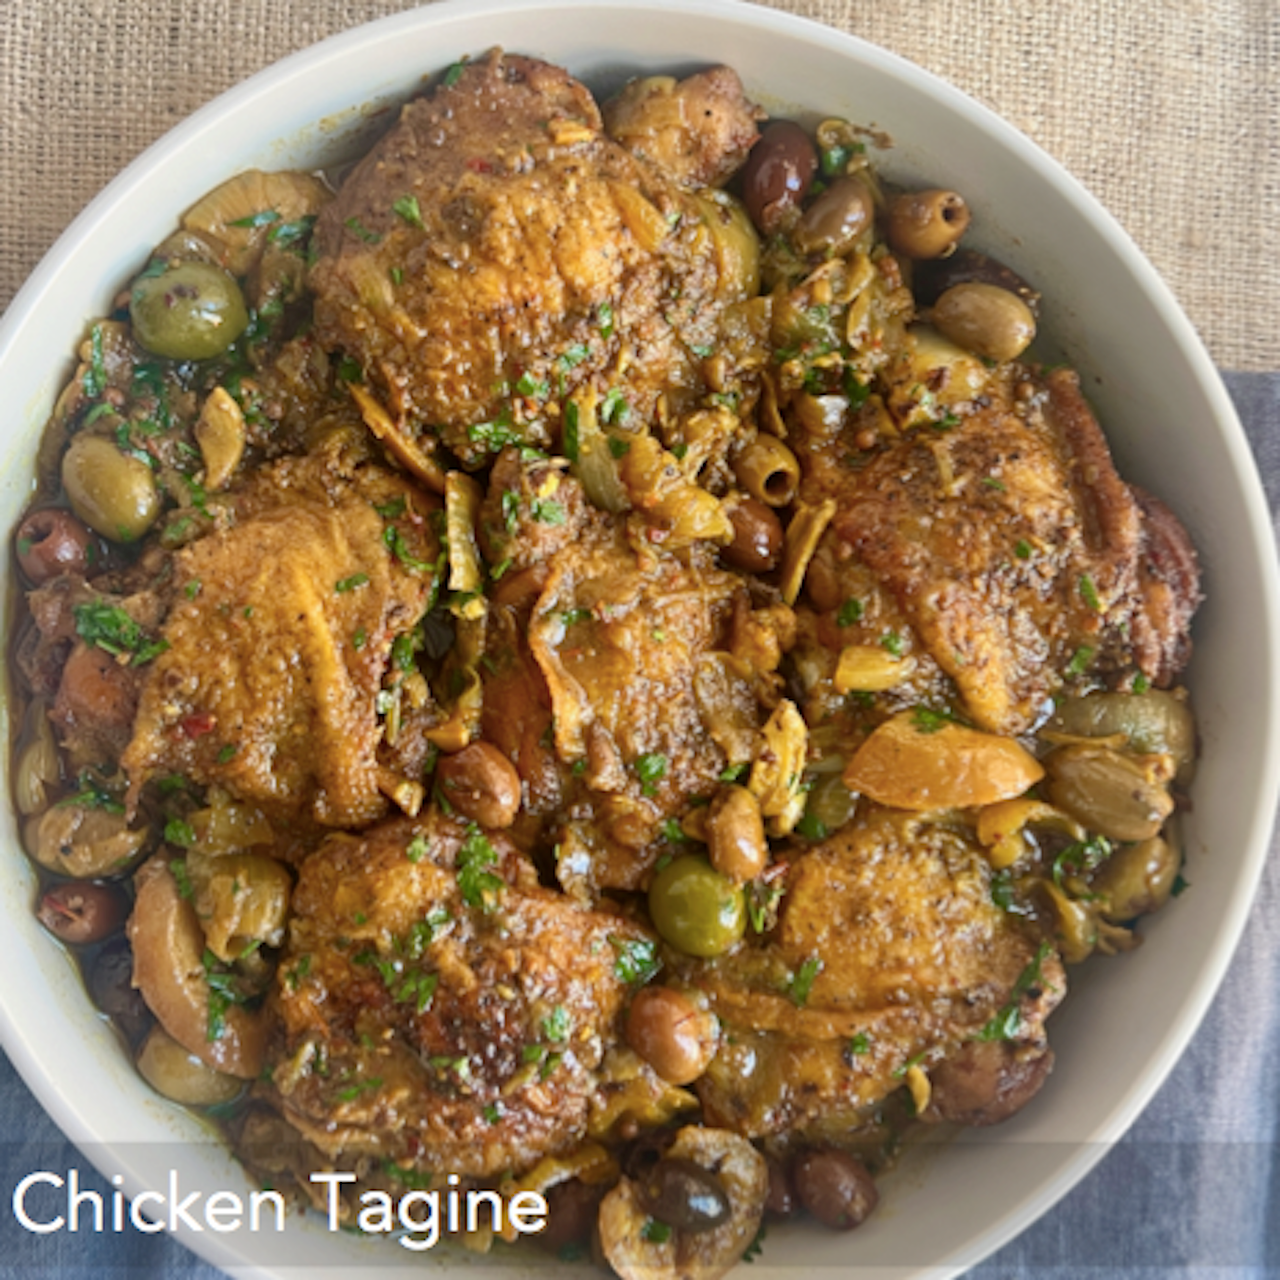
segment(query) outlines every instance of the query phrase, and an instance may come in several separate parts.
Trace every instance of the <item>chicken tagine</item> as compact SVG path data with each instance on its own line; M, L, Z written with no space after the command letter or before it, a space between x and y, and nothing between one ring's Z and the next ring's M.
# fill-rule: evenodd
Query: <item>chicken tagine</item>
M24 593L10 654L16 701L14 797L41 880L38 915L80 958L89 990L159 1094L213 1114L253 1176L317 1204L314 1170L352 1172L343 1203L373 1187L398 1196L454 1173L467 1186L547 1196L546 1249L593 1251L628 1280L713 1280L757 1247L767 1219L806 1214L835 1229L855 1228L876 1206L877 1180L912 1133L1006 1120L1051 1082L1050 1014L1066 995L1072 965L1137 945L1136 923L1180 890L1176 812L1195 760L1195 724L1179 681L1199 592L1196 554L1174 513L1120 477L1074 371L1035 359L1036 326L1053 305L1006 265L967 246L964 193L886 184L871 161L884 139L845 120L768 120L730 68L636 80L602 105L564 69L498 50L445 70L345 173L246 172L199 200L88 333L44 435L34 500L13 538Z

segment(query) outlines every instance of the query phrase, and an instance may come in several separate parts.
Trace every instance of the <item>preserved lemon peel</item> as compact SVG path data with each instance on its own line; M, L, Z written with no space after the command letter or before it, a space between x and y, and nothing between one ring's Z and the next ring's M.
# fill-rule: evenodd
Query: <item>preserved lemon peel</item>
M857 751L842 776L847 787L889 807L918 811L949 807L963 808L987 805L1019 796L1044 776L1044 768L1018 742L949 722L922 730L912 712L903 712L879 726Z

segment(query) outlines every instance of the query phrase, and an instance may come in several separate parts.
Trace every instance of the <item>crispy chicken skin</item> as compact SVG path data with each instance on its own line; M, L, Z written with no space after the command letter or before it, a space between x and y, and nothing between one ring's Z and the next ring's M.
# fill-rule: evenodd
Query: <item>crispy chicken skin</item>
M385 823L358 837L335 835L304 863L293 899L293 916L276 999L283 1034L272 1063L276 1104L301 1132L325 1152L382 1156L398 1164L479 1176L526 1169L542 1156L571 1147L585 1135L589 1106L604 1050L613 1042L626 987L613 972L619 946L646 935L623 918L578 908L562 894L539 887L531 864L509 841L431 810L424 820Z
M1020 1040L1039 1043L1044 1018L1065 993L1065 977L1056 955L1049 953L1037 964L1037 945L990 898L989 864L963 827L873 806L868 814L800 856L790 869L776 933L769 941L689 972L724 1024L723 1047L697 1088L710 1122L754 1136L846 1124L901 1085L907 1063L935 1063L975 1037L1012 997L1021 1001ZM1038 977L1018 993L1019 978L1034 968Z
M904 434L856 468L845 464L848 452L827 443L807 455L806 497L833 496L839 504L814 581L818 604L829 624L844 599L882 593L878 609L864 609L860 628L844 628L845 642L879 643L886 614L903 618L932 670L951 677L973 722L993 732L1016 735L1036 725L1073 663L1121 672L1135 666L1157 685L1168 685L1187 655L1189 619L1199 599L1197 563L1185 533L1168 511L1140 498L1117 475L1104 439L1071 371L1059 370L1037 381L1008 370L991 378L988 402L947 430L923 428Z
M405 108L391 132L357 165L316 225L317 263L312 273L319 338L359 359L399 430L429 450L437 434L467 465L478 465L505 440L519 439L544 448L557 431L544 406L551 388L561 397L606 368L615 369L633 410L648 419L660 395L676 401L701 389L701 348L715 342L717 316L725 302L701 207L674 178L606 137L592 95L564 71L536 60L493 52Z
M424 518L431 502L390 472L361 458L361 450L336 437L328 448L266 467L237 496L235 521L175 554L175 599L161 633L169 647L146 667L132 739L121 758L135 797L149 777L175 772L203 785L217 783L239 799L258 804L279 823L361 826L382 817L387 805L377 751L383 731L374 709L396 635L414 627L426 607L433 574L408 564L433 565L439 548ZM389 527L399 531L398 555L384 535ZM394 521L379 513L403 509Z

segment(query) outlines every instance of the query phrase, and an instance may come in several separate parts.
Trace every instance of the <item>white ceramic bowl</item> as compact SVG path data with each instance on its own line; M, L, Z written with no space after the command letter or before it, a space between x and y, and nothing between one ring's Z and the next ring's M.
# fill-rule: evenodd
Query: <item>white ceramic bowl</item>
M766 105L843 116L887 130L896 142L883 171L957 187L975 207L975 240L1034 281L1046 297L1045 325L1066 357L1080 369L1125 475L1164 497L1184 519L1201 551L1208 589L1190 677L1204 745L1187 835L1190 879L1196 888L1144 928L1147 943L1133 956L1085 966L1052 1026L1059 1067L1037 1102L998 1131L968 1134L941 1152L913 1155L885 1183L882 1210L852 1237L801 1227L773 1230L752 1276L822 1265L870 1276L949 1275L977 1262L1052 1206L1128 1126L1174 1064L1209 1004L1242 929L1264 856L1280 777L1280 647L1274 554L1268 517L1247 445L1214 368L1170 294L1113 220L1051 160L1006 124L952 88L884 51L800 19L723 0L484 0L434 6L353 30L275 65L198 112L130 166L76 219L19 294L0 326L0 384L6 411L0 479L0 527L11 529L28 495L35 442L85 328L198 195L245 167L313 166L352 149L377 109L406 97L428 73L495 44L560 62L595 86L611 87L630 74L728 62ZM185 1189L246 1189L242 1173L190 1117L158 1099L136 1076L106 1024L95 1018L71 965L31 916L33 876L19 848L13 815L5 810L0 830L4 1046L44 1106L107 1175L119 1174L128 1190L165 1189L175 1167ZM384 1241L374 1245L310 1221L276 1233L179 1234L214 1263L247 1275L301 1275L324 1263L419 1273L422 1260ZM532 1258L468 1266L469 1274L549 1270Z

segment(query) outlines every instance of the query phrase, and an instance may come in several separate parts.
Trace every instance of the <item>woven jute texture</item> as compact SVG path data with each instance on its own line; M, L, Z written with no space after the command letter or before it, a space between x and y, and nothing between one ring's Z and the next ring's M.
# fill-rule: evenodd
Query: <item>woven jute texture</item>
M1280 8L1276 0L1026 0L775 0L775 6L870 39L934 71L993 108L1054 155L1109 208L1163 274L1221 366L1244 370L1280 369L1273 314L1280 288ZM363 21L415 6L408 0L10 0L0 0L0 306L4 306L69 220L132 157L202 103L280 56Z

